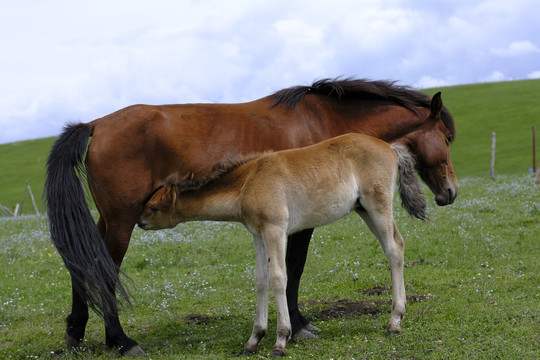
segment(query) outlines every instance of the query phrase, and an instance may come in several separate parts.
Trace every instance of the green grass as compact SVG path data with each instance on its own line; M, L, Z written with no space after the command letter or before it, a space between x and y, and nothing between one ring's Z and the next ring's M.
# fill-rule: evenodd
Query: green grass
M406 242L405 284L408 296L416 296L417 301L409 301L402 333L388 337L384 331L390 316L389 270L386 260L376 240L357 216L349 216L332 225L316 229L301 286L300 297L303 311L322 331L318 339L289 343L287 359L534 359L540 356L540 311L538 307L540 292L540 268L538 264L540 223L540 197L529 174L499 176L496 180L468 178L461 181L460 195L454 205L446 207L429 206L431 222L423 223L410 219L395 201L396 220ZM256 300L254 288L254 251L250 237L241 225L229 223L195 222L180 225L172 230L149 232L136 229L122 269L133 281L134 306L121 311L121 319L127 333L138 341L151 359L226 359L238 357L251 330ZM44 217L0 218L0 258L3 265L0 269L0 358L109 359L117 357L117 352L104 348L103 322L92 313L83 347L74 351L66 349L63 337L71 297L69 276L57 252L51 246ZM271 299L269 333L261 344L259 353L249 358L269 358L275 338L276 313ZM346 299L352 305L365 301L373 303L373 313L339 313ZM369 289L383 289L374 294Z
M532 127L537 126L537 138L540 139L540 103L537 98L540 91L540 80L526 80L520 81L457 86L439 89L430 89L425 92L432 95L437 91L442 91L443 102L449 109L454 117L458 134L457 139L451 149L451 154L458 178L469 176L490 177L490 171L492 132L496 132L495 174L523 174L533 167L532 154ZM540 149L537 158L537 163L540 158Z
M417 296L409 301L402 334L387 337L384 330L390 317L389 273L386 261L376 240L356 216L350 216L332 225L316 229L300 290L303 312L323 330L318 339L288 344L288 357L295 359L499 359L540 359L539 313L540 195L533 187L528 170L532 165L531 126L538 125L540 80L443 87L443 100L455 117L459 136L452 148L452 157L460 183L460 195L452 206L430 208L431 223L412 221L396 203L396 218L407 245L405 278L408 295ZM238 355L251 330L255 307L253 246L249 235L239 224L205 223L183 224L169 231L146 232L136 229L122 270L133 280L134 307L122 310L121 319L127 333L138 341L151 359L227 359ZM51 243L45 217L0 218L0 358L105 359L116 358L117 353L104 347L103 322L92 314L83 347L76 350L66 350L63 336L71 295L69 275ZM26 182L31 186L37 201L41 199L46 158L55 138L0 145L0 203L13 209L21 200ZM271 300L270 331L254 358L267 357L275 340L276 313ZM496 181L489 181L491 137L493 131L497 132ZM30 200L26 195L23 214L34 213ZM361 304L371 306L372 312L350 307Z
M458 133L458 137L452 148L452 157L458 178L470 177L490 177L490 168L491 134L497 132L497 142L495 174L525 174L532 165L532 126L536 125L538 129L538 137L540 140L540 103L537 98L540 91L540 80L526 80L524 81L480 84L424 90L432 96L436 91L442 91L443 101L454 116ZM42 195L46 159L55 138L41 139L0 145L0 203L13 210L16 204L21 202L26 182L28 181L38 202ZM34 211L28 196L24 204L23 213L30 214Z
M1 171L0 182L0 204L14 210L16 204L20 204L24 194L26 183L29 184L34 195L36 203L40 207L40 211L43 211L41 199L43 191L43 186L45 178L45 168L49 152L55 138L46 138L44 139L32 140L0 145L0 167ZM23 206L22 213L27 214L31 214L35 213L30 197L26 195ZM0 210L0 216L4 214Z

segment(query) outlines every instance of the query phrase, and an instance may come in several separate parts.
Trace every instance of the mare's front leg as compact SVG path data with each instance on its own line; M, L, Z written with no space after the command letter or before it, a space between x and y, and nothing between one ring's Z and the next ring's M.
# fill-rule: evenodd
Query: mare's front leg
M390 322L387 328L389 332L401 332L401 321L406 309L406 298L403 274L404 252L404 241L395 223L391 211L386 211L383 216L381 213L368 214L366 211L357 211L361 216L375 236L377 237L390 265L392 288L392 310Z
M290 319L292 328L293 338L315 338L316 336L310 331L321 331L318 328L310 324L308 320L303 317L298 308L298 295L300 280L303 272L307 257L308 250L313 231L313 229L306 229L289 236L289 240L287 244L286 260L287 274L287 288L286 293Z
M264 242L261 236L257 234L253 236L256 258L255 278L257 297L256 316L251 336L244 346L244 355L250 354L256 352L259 342L267 334L268 318L268 292L269 280L268 275L269 269L267 259L267 254Z

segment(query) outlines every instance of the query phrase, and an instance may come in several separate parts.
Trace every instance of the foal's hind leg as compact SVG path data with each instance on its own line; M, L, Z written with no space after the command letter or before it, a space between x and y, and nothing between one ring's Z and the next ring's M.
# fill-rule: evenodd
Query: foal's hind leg
M406 299L403 275L404 249L404 241L394 221L391 211L385 211L385 216L381 213L361 211L358 212L375 236L377 237L390 265L392 286L392 310L390 322L388 328L389 332L401 332L401 321L406 309Z

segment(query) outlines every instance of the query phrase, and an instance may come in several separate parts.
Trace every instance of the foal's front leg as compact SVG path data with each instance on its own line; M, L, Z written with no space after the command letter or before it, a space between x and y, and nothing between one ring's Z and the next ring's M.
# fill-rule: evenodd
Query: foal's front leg
M251 336L244 346L244 355L250 354L257 351L257 347L260 341L265 335L267 331L268 319L268 285L269 287L267 254L264 242L260 235L253 235L256 257L255 280L256 285L257 297L256 316Z
M277 339L273 351L273 356L286 356L286 346L288 341L291 337L292 331L287 302L286 294L287 278L285 258L285 253L286 235L280 226L267 226L263 233L264 242L267 250L270 274L270 282L276 299L277 317Z

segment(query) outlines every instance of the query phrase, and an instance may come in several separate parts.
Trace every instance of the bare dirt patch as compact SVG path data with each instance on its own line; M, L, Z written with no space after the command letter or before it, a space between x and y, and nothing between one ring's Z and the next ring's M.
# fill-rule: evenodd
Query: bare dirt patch
M342 299L335 301L320 301L312 300L300 303L300 307L309 307L310 315L319 320L328 320L345 317L357 317L363 315L370 315L374 316L383 312L388 312L391 305L391 299L359 300ZM381 295L391 290L388 286L376 286L366 290L359 290L357 291L369 296L376 295ZM433 297L433 295L430 294L426 295L413 295L407 296L407 302L412 303L424 301Z
M202 324L207 324L211 322L216 319L216 317L203 314L198 314L194 313L189 315L184 318L185 323Z

